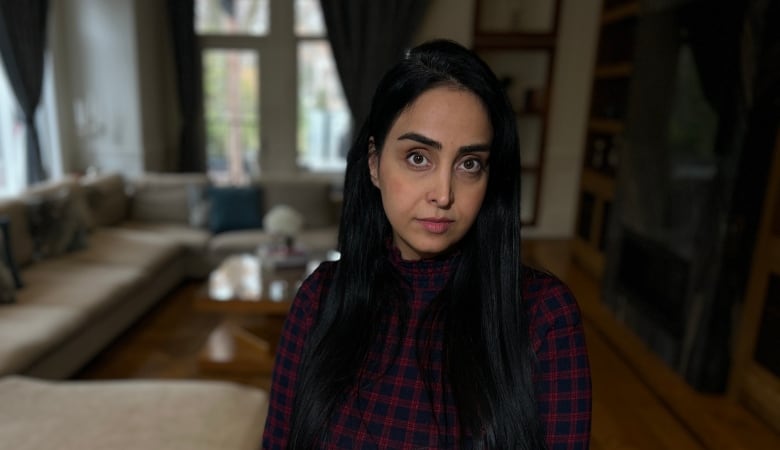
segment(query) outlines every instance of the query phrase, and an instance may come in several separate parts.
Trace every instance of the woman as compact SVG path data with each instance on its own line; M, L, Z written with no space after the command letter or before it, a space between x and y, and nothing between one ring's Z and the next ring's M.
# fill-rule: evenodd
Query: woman
M348 155L339 241L341 261L321 265L303 284L293 303L278 348L263 446L270 449L344 448L349 449L464 448L495 449L587 448L590 424L590 376L580 316L571 292L556 278L520 266L519 152L513 111L497 78L471 51L449 41L433 41L416 47L384 76L375 93L370 114Z

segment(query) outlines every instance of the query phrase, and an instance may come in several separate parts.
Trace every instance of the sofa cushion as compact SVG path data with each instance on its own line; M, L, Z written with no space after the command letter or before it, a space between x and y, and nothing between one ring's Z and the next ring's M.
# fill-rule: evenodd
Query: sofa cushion
M76 308L67 306L47 305L25 305L21 299L17 304L0 307L0 318L2 322L0 329L0 375L18 372L22 370L51 348L64 340L83 323L83 314ZM1 412L10 408L0 408Z
M36 193L30 191L23 196L27 205L28 221L34 244L33 258L38 260L86 247L87 243L88 213L80 193L76 192L77 187L63 185L54 190Z
M214 233L236 230L258 228L262 228L262 217L263 206L262 191L258 188L253 186L245 187L215 187L208 189L208 197L210 205L209 218L209 228Z
M218 263L228 256L241 253L254 253L260 245L266 245L275 242L275 238L271 234L259 229L253 229L251 230L239 230L222 233L218 235L213 236L209 243L209 253L213 259L213 263Z
M0 216L6 216L9 220L9 226L10 244L14 261L20 267L24 266L32 262L33 258L34 243L29 228L27 214L27 209L23 201L19 198L12 198L0 200Z
M15 406L0 409L0 441L15 450L26 450L55 448L59 450L106 449L119 450L142 449L180 450L246 450L259 448L267 411L267 394L262 390L218 381L151 380L77 381L52 382L24 377L10 376L0 380L0 404Z
M186 173L182 174L174 173L150 173L132 181L131 206L130 218L136 221L159 222L168 222L182 224L190 224L191 209L197 206L192 204L191 198L193 189L204 189L210 184L207 175L196 173Z
M14 288L21 288L23 285L19 272L18 266L14 257L11 245L10 226L10 219L6 216L0 216L0 265L4 266L12 279Z
M206 276L213 267L207 252L211 233L206 230L191 227L187 225L170 223L142 222L125 222L121 225L121 229L140 231L165 239L169 243L178 245L185 254L179 259L183 261L183 269L186 275L191 278L201 278Z
M109 266L120 266L131 267L147 273L154 273L175 261L181 253L181 248L176 242L172 242L164 236L146 231L128 229L117 227L109 227L94 231L90 237L90 246L83 250L69 254L66 259L68 261L88 263L98 263Z
M24 274L28 283L24 288L17 291L17 303L25 305L47 305L77 308L85 321L106 309L112 308L115 303L123 300L141 283L147 280L147 271L142 267L105 264L101 262L75 261L71 258L54 258L31 266L25 269Z
M336 213L331 196L331 184L328 180L306 179L275 179L270 178L259 181L263 191L263 203L268 210L276 205L287 205L304 215L304 228L314 228L333 225L336 221Z
M120 174L114 173L83 177L79 180L83 188L85 198L92 218L91 226L109 226L117 224L126 219L128 208L128 202L124 179Z
M16 299L16 286L14 282L14 278L12 273L5 262L5 261L0 260L0 304L7 304L14 303Z

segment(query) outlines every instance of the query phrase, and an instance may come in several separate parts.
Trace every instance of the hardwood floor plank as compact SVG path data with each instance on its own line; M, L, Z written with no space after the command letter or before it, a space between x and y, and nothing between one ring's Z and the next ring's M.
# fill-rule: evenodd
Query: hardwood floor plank
M593 440L600 442L607 448L624 448L647 449L671 448L683 450L700 450L704 448L687 429L670 412L660 399L637 378L633 371L619 355L615 354L599 332L590 323L586 323L586 335L592 372L594 407L594 413L592 430Z

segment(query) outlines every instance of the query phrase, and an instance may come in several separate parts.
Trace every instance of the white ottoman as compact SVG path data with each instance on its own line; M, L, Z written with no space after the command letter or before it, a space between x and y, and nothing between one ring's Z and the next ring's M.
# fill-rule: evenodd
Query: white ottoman
M129 380L115 381L49 381L17 376L0 377L0 450L40 450L44 449L73 450L97 449L106 450L149 449L170 450L259 449L267 410L267 394L262 390L219 381Z

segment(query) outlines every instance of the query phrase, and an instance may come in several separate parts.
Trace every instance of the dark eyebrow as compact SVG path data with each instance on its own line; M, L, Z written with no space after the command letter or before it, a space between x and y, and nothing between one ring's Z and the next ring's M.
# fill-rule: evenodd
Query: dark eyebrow
M415 141L438 150L441 150L442 144L439 142L415 132L410 132L402 134L398 139L399 141L407 139ZM458 148L458 154L478 152L490 152L490 144L473 144L465 146Z
M442 148L442 144L439 142L419 134L414 132L409 132L402 135L398 138L399 141L409 139L418 142L422 144L439 150Z

